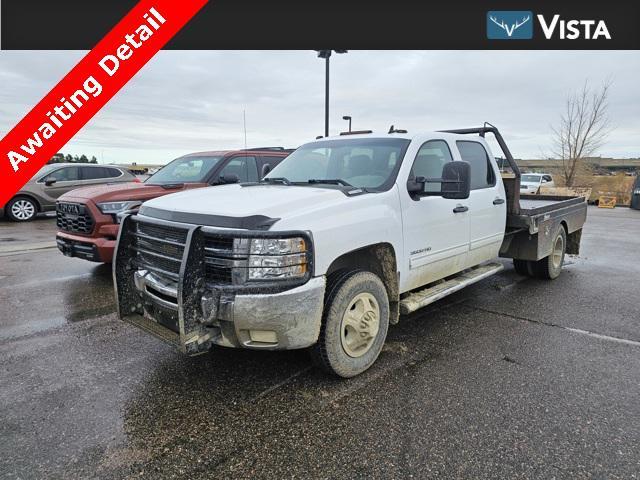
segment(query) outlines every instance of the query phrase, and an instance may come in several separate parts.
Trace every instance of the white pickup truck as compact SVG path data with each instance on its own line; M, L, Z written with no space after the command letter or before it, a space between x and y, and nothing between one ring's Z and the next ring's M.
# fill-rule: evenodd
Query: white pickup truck
M565 253L578 253L582 227L586 218L585 198L535 196L520 199L520 172L498 130L486 123L485 127L410 135L393 129L387 134L362 133L321 139L301 146L261 181L194 190L165 196L146 202L136 215L125 217L118 240L114 276L120 317L192 355L204 353L215 345L254 349L309 349L317 365L341 377L353 377L370 367L381 352L389 325L397 323L400 317L504 269L497 256L512 258L518 273L549 279L559 276ZM484 136L492 132L514 172L503 179Z

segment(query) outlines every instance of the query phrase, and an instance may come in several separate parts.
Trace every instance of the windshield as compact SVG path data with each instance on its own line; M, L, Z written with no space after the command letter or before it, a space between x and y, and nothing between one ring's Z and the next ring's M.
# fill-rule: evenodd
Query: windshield
M521 181L526 182L540 182L542 176L538 175L524 174L526 175L522 175L521 180Z
M394 181L403 156L410 141L405 139L389 138L358 138L316 142L303 145L286 158L264 178L283 178L292 183L308 183L322 186L323 180L331 180L327 184L336 184L381 191L390 188Z
M152 184L191 183L205 182L212 169L218 164L222 157L218 156L189 156L179 158L169 163L147 179L145 183Z

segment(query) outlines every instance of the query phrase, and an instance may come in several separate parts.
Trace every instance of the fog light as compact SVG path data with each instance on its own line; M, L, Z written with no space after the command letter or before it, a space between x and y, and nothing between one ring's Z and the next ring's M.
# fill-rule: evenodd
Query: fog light
M255 342L264 343L273 343L273 344L277 343L277 336L275 331L259 330L249 330L249 334L251 341Z

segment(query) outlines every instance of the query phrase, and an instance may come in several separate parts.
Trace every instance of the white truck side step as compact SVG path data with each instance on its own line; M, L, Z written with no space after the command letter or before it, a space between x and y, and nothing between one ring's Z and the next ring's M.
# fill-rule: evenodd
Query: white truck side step
M500 263L495 262L482 265L473 268L462 272L455 277L445 281L412 293L400 301L400 314L408 314L426 306L451 294L467 286L477 282L503 270L504 266Z

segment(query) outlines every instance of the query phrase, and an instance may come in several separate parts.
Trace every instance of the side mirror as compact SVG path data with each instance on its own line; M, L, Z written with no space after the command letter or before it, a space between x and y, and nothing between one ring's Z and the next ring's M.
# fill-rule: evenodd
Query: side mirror
M56 183L57 181L55 177L46 177L44 182L45 184L45 186L50 186Z
M239 178L237 174L229 173L230 174L221 175L220 178L220 183L223 184L232 184L237 183L239 182Z
M407 181L407 189L410 194L418 196L439 196L449 199L465 199L469 197L470 193L470 167L469 163L462 161L447 162L443 167L441 178L426 178L422 176L418 176L413 180ZM440 191L425 191L425 183L441 183Z
M266 163L265 163L262 168L261 177L265 177L268 173L270 173L272 169L270 164Z
M444 165L442 174L441 193L443 198L452 199L467 199L470 195L470 178L471 174L470 169L470 165L468 162L460 161L454 161Z
M425 184L428 180L422 176L418 176L413 180L409 180L407 183L407 189L409 193L415 195L419 195L425 193Z

